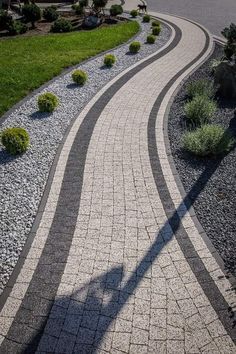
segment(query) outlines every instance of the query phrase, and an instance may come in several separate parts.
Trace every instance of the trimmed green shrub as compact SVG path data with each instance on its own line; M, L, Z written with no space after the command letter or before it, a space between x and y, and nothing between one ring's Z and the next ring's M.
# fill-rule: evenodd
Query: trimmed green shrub
M159 21L155 20L153 21L152 22L152 27L161 27L161 25Z
M1 134L1 141L3 145L6 149L9 154L13 155L18 155L24 153L27 149L29 145L30 140L28 132L24 129L19 127L14 127L12 128L8 128L4 130Z
M150 44L154 44L156 39L156 37L155 36L150 34L150 35L147 36L147 43Z
M108 67L112 67L116 61L116 59L115 55L111 54L106 54L104 57L104 65Z
M13 21L13 23L9 26L8 31L10 35L13 35L22 34L26 33L28 29L27 25L22 23L23 22L17 21Z
M104 8L107 4L108 0L95 0L91 1L93 2L93 7L96 9L100 9Z
M150 18L151 20L150 15L146 14L145 14L143 17L143 22L147 23L150 22Z
M79 5L83 8L88 6L88 0L79 0Z
M132 53L136 53L140 50L141 46L140 42L136 41L135 41L131 43L129 47L129 51Z
M49 92L48 92L41 94L38 98L38 107L40 112L53 112L58 105L59 104L59 100L58 100L57 96Z
M35 28L35 22L41 19L41 11L40 9L36 4L32 3L31 4L27 4L22 7L22 13L26 21L26 22L30 22L32 24L32 28Z
M157 26L155 27L153 27L152 32L153 35L158 36L160 34L161 28Z
M193 98L197 96L205 96L209 98L213 98L215 95L215 89L213 83L207 80L202 79L200 80L193 81L188 84L186 89L187 91L187 95L191 98Z
M110 14L111 16L115 16L119 15L123 13L123 9L121 5L115 4L111 6L110 10Z
M53 22L53 21L57 20L57 19L59 16L57 12L56 13L56 8L55 6L51 6L46 8L43 10L43 18L49 22Z
M12 15L11 15L7 12L9 11L1 10L0 11L0 31L3 30L8 30L11 25L12 27L13 21Z
M88 78L87 73L81 70L75 70L72 74L72 78L75 83L82 86L84 85Z
M138 11L134 9L130 11L130 13L131 17L136 18L138 15Z
M184 109L186 116L191 123L196 126L200 126L209 122L212 117L216 111L217 107L216 103L205 96L195 96L192 101L188 102L184 107Z
M183 145L186 150L198 156L207 156L211 155L213 156L227 152L233 147L235 141L224 129L224 128L218 125L212 125L204 125L198 128L194 131L186 133L183 137Z
M59 18L52 24L51 29L50 31L54 33L62 33L71 32L73 29L73 27L70 21L64 18Z

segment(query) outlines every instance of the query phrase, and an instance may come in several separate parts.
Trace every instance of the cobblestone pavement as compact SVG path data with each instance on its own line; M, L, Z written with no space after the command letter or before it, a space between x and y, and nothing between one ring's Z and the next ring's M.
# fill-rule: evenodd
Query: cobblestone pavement
M173 93L183 78L209 55L213 44L207 32L188 21L161 14L162 19L172 23L173 33L171 40L161 51L135 65L112 81L97 94L78 117L71 129L62 148L45 208L33 242L20 273L0 313L1 353L135 353L225 353L236 353L232 308L235 303L235 295L229 283L196 226L194 212L187 207L180 194L166 141L165 114L167 106Z

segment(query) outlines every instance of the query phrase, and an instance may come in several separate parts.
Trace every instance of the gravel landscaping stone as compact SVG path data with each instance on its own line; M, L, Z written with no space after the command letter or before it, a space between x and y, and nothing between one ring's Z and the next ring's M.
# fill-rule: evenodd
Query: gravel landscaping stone
M77 66L88 73L88 80L84 87L79 87L74 84L71 77L71 72L59 77L40 92L32 97L11 113L3 123L2 128L14 126L21 126L29 131L31 142L31 147L24 155L16 158L8 155L1 145L0 150L0 176L1 180L0 191L0 278L0 291L1 293L17 261L33 223L47 180L48 174L59 145L71 120L77 115L91 98L109 81L125 69L142 59L153 53L166 44L170 37L172 31L163 24L161 33L155 43L151 45L146 43L147 34L151 32L149 23L140 23L142 28L136 39L142 43L141 51L133 56L128 53L129 43L110 51L118 60L112 68L105 68L103 64L104 54ZM57 95L60 101L59 107L51 114L38 112L37 101L37 95L48 91Z
M211 61L222 57L223 53L222 47L217 45L211 58L186 81L178 93L171 107L168 125L171 148L175 163L186 192L188 193L200 222L208 236L220 254L224 261L226 269L236 275L236 232L236 174L235 170L236 160L236 150L235 148L225 156L211 159L194 157L181 149L181 138L186 129L183 107L186 101L186 84L193 80L202 79L213 80L210 68ZM236 118L235 114L236 102L218 99L218 108L212 122L223 126L236 136Z

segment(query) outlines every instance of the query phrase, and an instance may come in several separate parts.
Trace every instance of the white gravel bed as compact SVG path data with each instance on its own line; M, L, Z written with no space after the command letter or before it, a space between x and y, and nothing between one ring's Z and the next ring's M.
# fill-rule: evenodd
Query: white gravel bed
M29 131L31 142L31 147L25 154L17 158L11 157L5 152L4 148L0 146L0 222L0 293L1 293L19 257L35 218L53 160L65 132L72 119L79 113L88 101L109 81L125 69L161 48L170 39L171 31L167 26L162 26L162 30L154 45L145 44L147 34L150 30L151 24L141 23L142 30L135 40L139 40L143 44L139 53L135 55L128 55L128 43L109 52L116 56L118 62L110 69L103 69L103 55L83 63L77 66L87 72L89 79L83 88L73 85L71 77L71 72L57 78L39 93L50 91L58 96L61 104L53 114L42 114L37 111L37 99L38 93L30 98L8 116L1 127L21 126Z

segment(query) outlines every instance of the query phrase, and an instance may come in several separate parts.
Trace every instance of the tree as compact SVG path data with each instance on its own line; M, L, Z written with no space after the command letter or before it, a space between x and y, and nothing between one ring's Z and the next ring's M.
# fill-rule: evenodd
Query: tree
M39 7L36 4L32 3L31 4L27 4L23 6L22 11L22 13L25 18L26 22L31 22L32 26L32 28L35 28L35 22L41 19L41 11Z
M236 63L236 25L232 23L231 23L230 27L226 27L222 32L222 34L227 40L227 44L226 44L224 49L226 58L229 60L234 60Z

